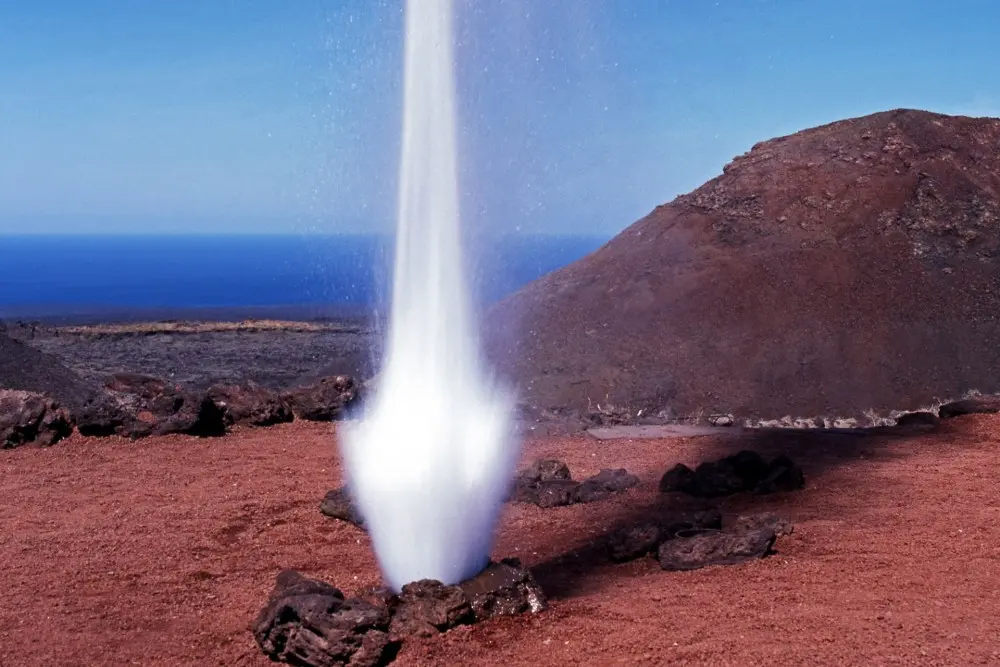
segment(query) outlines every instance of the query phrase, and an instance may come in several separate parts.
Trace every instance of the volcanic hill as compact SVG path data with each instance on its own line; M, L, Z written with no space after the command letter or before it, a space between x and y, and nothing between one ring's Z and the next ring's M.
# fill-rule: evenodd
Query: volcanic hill
M896 110L838 122L760 143L725 167L720 176L648 214L592 255L538 280L495 306L487 315L488 351L518 384L525 402L543 408L580 408L607 402L634 409L671 407L682 415L705 411L754 418L841 416L912 409L973 390L1000 391L1000 119L955 117L914 110Z

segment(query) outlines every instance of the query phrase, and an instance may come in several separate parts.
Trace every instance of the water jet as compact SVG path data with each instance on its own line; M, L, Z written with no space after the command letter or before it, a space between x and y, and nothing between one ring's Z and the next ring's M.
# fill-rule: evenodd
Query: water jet
M463 267L458 188L452 0L407 0L405 14L404 112L393 282L384 365L377 386L362 421L346 431L341 444L351 492L367 525L383 575L396 591L409 582L431 578L450 585L471 578L487 566L499 511L507 494L518 450L511 427L512 397L492 380L481 361L468 284Z

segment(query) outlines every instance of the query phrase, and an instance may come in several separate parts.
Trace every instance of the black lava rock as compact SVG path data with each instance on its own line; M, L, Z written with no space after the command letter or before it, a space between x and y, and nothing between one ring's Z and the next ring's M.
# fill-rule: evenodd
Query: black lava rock
M805 485L804 475L801 469L790 459L786 456L778 456L770 463L766 476L757 485L753 492L760 494L766 494L778 492L788 492L802 489Z
M547 607L546 597L529 570L522 567L518 559L505 559L497 563L491 562L481 574L459 585L469 601L476 621L481 621L491 617L514 615L525 613L538 613Z
M897 418L896 422L896 426L903 427L932 427L937 425L941 422L938 417L930 412L921 411L919 412L906 413Z
M306 667L330 667L341 665L372 667L383 664L392 644L388 634L390 619L387 611L362 600L345 598L341 591L326 583L308 579L295 572L287 571L279 575L267 605L260 613L253 626L253 634L260 648L273 660Z
M349 494L347 487L343 487L327 492L320 506L320 511L327 516L350 523L362 529L366 529L364 520Z
M511 495L513 500L537 505L544 508L548 508L597 501L621 492L638 484L638 478L623 469L603 469L597 474L580 483L572 480L568 467L561 461L546 459L540 459L517 475Z
M638 485L639 481L638 477L629 473L624 469L602 469L595 475L581 482L575 491L575 501L581 503L598 501Z
M701 463L694 471L680 463L666 472L661 479L659 486L661 492L682 492L699 498L715 498L744 492L769 493L796 490L804 487L804 476L800 468L786 456L779 456L769 464L756 452L745 450L733 455L714 461Z
M728 532L715 530L690 531L690 535L680 535L675 538L661 543L658 552L658 560L663 569L672 571L685 570L692 570L715 565L731 565L766 556L777 538L772 528L761 528L753 530Z
M412 636L429 637L458 625L471 622L474 617L469 601L461 588L457 586L448 586L434 580L422 580L405 585L398 596L390 625L390 638L397 642Z
M623 562L646 556L655 552L661 543L673 538L679 533L686 531L723 528L721 513L716 509L708 509L670 515L656 520L645 521L612 534L608 540L608 552L611 559L617 562Z
M659 483L659 490L662 492L685 492L689 489L694 477L694 471L684 464L678 463L664 474Z
M949 403L941 406L939 413L941 419L949 419L960 416L974 414L990 414L1000 412L1000 395L985 395L970 398Z

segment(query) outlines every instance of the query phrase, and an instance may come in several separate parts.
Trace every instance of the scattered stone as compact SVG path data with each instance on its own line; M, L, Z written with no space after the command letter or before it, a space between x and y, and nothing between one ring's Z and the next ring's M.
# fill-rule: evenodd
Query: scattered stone
M988 414L1000 412L1000 395L983 395L949 403L941 406L939 413L941 419L949 419L960 416L974 414Z
M729 427L734 425L735 421L734 417L729 414L724 414L722 415L714 415L708 418L708 421L710 425L718 427Z
M602 469L595 475L581 482L574 491L574 502L583 503L599 501L638 485L639 481L638 477L629 473L624 469Z
M684 464L678 463L664 474L659 483L659 490L662 492L684 492L691 486L694 476L694 471Z
M750 532L762 529L772 529L777 537L792 535L794 528L790 520L778 516L771 512L767 512L756 514L739 516L734 523L733 528L733 532Z
M290 390L283 395L283 399L290 407L296 418L311 421L331 421L342 417L346 411L359 397L357 385L353 378L345 376L331 376L319 380L314 384Z
M804 487L804 476L800 468L786 456L779 456L769 464L756 452L746 450L714 462L703 462L694 471L682 464L678 464L666 472L661 479L659 486L661 492L682 492L696 497L712 498L750 491L761 494L800 489Z
M460 586L449 586L434 580L421 580L403 586L395 606L390 625L390 640L401 641L411 636L422 637L429 637L461 624L469 623L475 618L468 599Z
M930 412L920 411L918 412L906 413L897 418L896 425L902 427L932 427L938 425L940 421L938 417Z
M542 508L550 508L570 505L578 501L576 494L580 483L570 480L549 480L519 491L518 496L521 502L526 502L534 504Z
M659 544L667 539L665 533L657 521L648 521L620 530L609 537L608 550L610 558L616 562L625 562L645 556L655 551Z
M327 516L341 520L352 524L364 530L366 529L364 520L349 494L347 487L342 487L329 491L325 496L320 506L320 511Z
M257 384L252 382L242 385L219 385L209 388L208 395L222 415L225 426L244 425L263 427L292 421L294 417L291 409L282 398Z
M568 466L563 462L552 459L538 459L527 468L519 473L517 477L518 484L522 486L527 486L541 482L546 482L556 480L572 480Z
M39 393L25 391L0 389L0 449L12 448L29 443L35 443L46 446L51 445L70 435L72 426L68 412L52 399Z
M638 478L623 469L603 469L595 475L581 482L572 481L568 467L561 461L549 459L539 459L517 475L511 495L514 501L534 504L544 508L548 508L597 501L621 492L638 484Z
M686 492L694 496L707 498L725 496L750 490L767 475L768 468L767 463L755 452L745 450L734 455L712 462L704 462L697 467Z
M662 542L673 538L680 532L686 531L723 528L721 513L716 509L709 509L674 515L657 520L648 521L621 530L611 535L608 541L608 550L610 558L616 562L625 562L654 553Z
M518 559L503 559L498 563L491 562L481 574L459 585L468 599L476 621L482 621L492 617L542 612L547 606L546 597L529 570L523 567Z
M388 611L359 599L346 599L341 591L326 583L308 579L295 572L287 571L279 575L268 602L253 625L253 634L260 648L273 660L306 667L332 667L336 665L350 665L354 667L372 667L382 664L391 644L388 633L390 618Z
M754 489L754 493L763 494L801 490L805 485L804 475L801 469L787 456L782 455L774 459L769 466L767 474Z
M658 559L662 569L671 571L692 570L715 565L730 565L742 563L752 559L762 558L768 554L776 538L775 531L769 527L739 532L728 532L717 530L689 530L690 535L681 534L674 538L661 543L658 552Z

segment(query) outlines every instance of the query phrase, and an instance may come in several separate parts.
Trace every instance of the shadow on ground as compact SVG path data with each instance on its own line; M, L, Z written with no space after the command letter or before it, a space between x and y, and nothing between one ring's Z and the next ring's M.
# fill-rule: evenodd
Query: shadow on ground
M892 427L851 430L812 430L778 429L739 432L727 437L706 437L699 453L699 461L715 460L745 450L755 451L768 459L786 454L802 468L806 476L806 490L780 494L756 495L747 493L716 499L698 499L678 493L660 493L652 500L626 508L613 518L612 527L573 549L533 566L531 571L550 599L569 599L594 590L617 576L634 576L637 570L659 570L657 563L648 558L623 564L614 563L608 556L607 541L617 531L628 526L690 511L715 507L729 520L740 514L787 509L799 502L800 495L827 474L846 465L866 461L884 462L906 456L891 446L893 442L903 439L913 442L961 434L962 419L943 422L933 427ZM665 457L664 472L673 464ZM600 576L593 576L600 570L608 570Z

